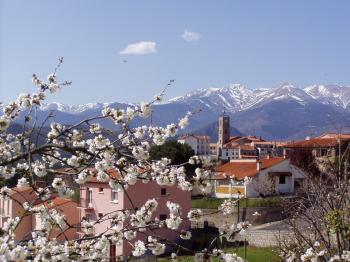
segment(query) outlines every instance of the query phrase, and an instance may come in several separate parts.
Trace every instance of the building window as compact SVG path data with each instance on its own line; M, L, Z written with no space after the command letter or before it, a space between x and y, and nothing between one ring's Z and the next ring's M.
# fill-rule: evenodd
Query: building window
M164 196L166 195L166 188L161 188L161 195Z
M87 189L87 193L86 191L87 196L86 201L88 207L92 207L92 189L88 188Z
M113 189L112 188L111 195L111 201L115 201L114 202L118 201L118 191Z
M166 220L167 216L166 214L160 214L159 219L161 220L159 221L163 221Z
M99 189L99 193L103 193L104 188L100 187Z
M285 175L281 175L280 177L279 175L279 184L285 184L286 183L286 179Z

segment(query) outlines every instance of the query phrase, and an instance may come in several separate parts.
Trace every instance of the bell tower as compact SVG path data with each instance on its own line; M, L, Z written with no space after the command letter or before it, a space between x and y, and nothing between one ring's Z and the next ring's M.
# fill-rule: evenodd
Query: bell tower
M225 114L225 110L222 115L222 116L219 117L219 121L218 136L218 146L221 147L230 140L230 120L229 116Z

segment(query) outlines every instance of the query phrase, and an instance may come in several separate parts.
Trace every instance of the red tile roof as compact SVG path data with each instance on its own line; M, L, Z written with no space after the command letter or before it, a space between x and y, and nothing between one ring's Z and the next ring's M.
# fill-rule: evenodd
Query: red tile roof
M218 179L224 179L228 176L230 177L234 176L237 179L243 179L246 177L254 177L259 173L257 170L257 162L255 161L243 161L239 162L233 161L235 162L230 162L220 166L215 170L218 173L215 178ZM263 159L259 161L260 166L260 170L263 170L271 167L284 161L286 159L282 158L272 158L268 159Z
M299 141L287 144L283 147L290 148L323 148L334 147L339 145L339 142L338 138L311 138L313 139ZM348 140L349 142L350 139L341 139L342 143L343 142Z
M29 192L34 190L31 187L27 186L23 187L16 187L10 188L11 190L9 194L12 195L17 193L19 194L23 192Z
M240 145L245 145L252 142L261 142L265 141L260 138L253 136L237 136L235 137L231 137L229 141L223 145L223 148L236 148Z
M120 179L122 178L119 173L116 169L111 169L107 171L108 175L112 178ZM92 168L89 170L92 171L94 174L94 176L89 179L88 182L98 183L102 183L104 184L109 182L98 181L96 177L97 172L96 169Z
M317 138L338 138L340 137L342 139L350 139L350 134L346 134L345 132L345 134L333 133L325 133L321 135L316 137Z
M42 202L42 203L36 205L34 206L39 206L43 205L47 208L49 209L56 208L60 206L65 205L65 204L75 202L71 199L63 198L56 197L56 198Z

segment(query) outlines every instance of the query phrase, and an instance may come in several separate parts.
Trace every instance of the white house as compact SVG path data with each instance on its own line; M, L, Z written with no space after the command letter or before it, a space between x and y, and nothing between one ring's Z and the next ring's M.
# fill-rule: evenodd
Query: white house
M229 162L216 168L214 177L215 179L215 197L222 198L236 197L240 196L251 197L267 196L272 195L295 194L303 190L305 185L304 184L305 174L299 169L290 163L289 159L278 157L274 158L268 158L259 160L255 159L242 159L232 160Z
M186 143L187 144L193 149L196 155L201 156L209 156L210 154L210 138L209 136L199 135L184 135L178 139L178 142L184 144Z

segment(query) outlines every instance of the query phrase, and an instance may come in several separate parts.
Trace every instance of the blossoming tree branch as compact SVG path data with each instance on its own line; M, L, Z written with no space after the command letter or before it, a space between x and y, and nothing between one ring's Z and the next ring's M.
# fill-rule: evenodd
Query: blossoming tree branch
M35 74L31 82L39 88L36 94L20 94L16 100L2 107L3 113L0 117L0 178L6 180L17 178L17 188L31 188L31 194L35 196L34 200L19 202L25 212L14 218L9 218L1 230L0 245L0 261L81 261L85 260L108 261L111 257L108 251L111 245L120 245L122 241L127 241L132 248L132 256L139 257L149 251L155 255L162 255L169 245L174 260L178 251L187 248L156 234L156 229L163 228L176 232L181 239L190 239L191 232L178 229L184 221L197 222L203 217L201 210L191 210L184 214L180 205L169 200L166 204L169 213L164 221L154 215L158 205L157 198L145 199L143 205L137 208L133 204L133 195L128 195L128 190L138 182L147 183L154 182L161 186L176 187L184 191L190 191L196 188L205 194L211 191L210 171L198 167L193 176L186 173L185 165L200 163L198 156L191 157L186 163L173 165L169 159L150 160L149 152L151 145L161 145L168 139L175 136L179 129L185 129L193 113L188 113L176 123L161 127L151 125L131 128L130 123L137 117L147 118L151 116L153 103L161 100L165 90L152 101L125 109L107 107L102 110L101 115L87 119L74 125L66 126L52 121L49 132L43 132L45 124L54 118L50 113L42 123L38 122L37 112L49 93L53 93L61 88L70 86L72 82L58 82L57 73L64 60L60 59L58 65L45 81ZM65 176L70 176L76 184L82 185L92 178L107 183L111 189L123 191L131 203L132 208L117 210L103 215L93 222L83 218L78 224L71 224L67 219L65 214L56 209L40 204L54 196L65 198L71 198L75 192L65 180ZM39 215L42 221L39 227L24 239L15 242L16 230L26 217L34 214ZM229 241L234 241L235 235L245 232L250 226L248 222L242 222L237 225L222 225L219 237L225 237ZM226 261L244 261L236 255L227 253L210 246L204 252L209 256L217 256ZM217 210L225 215L231 215L237 200L226 200ZM106 130L96 120L107 119L123 130L117 133ZM9 127L21 117L24 119L22 131L16 134L9 133ZM79 238L71 240L66 237L67 230L81 228L83 233ZM1 199L11 199L13 190L5 186L0 189ZM109 220L109 225L104 233L94 234L96 225ZM52 230L59 231L56 238L50 238ZM44 186L37 181L51 181ZM61 235L63 240L58 240Z

